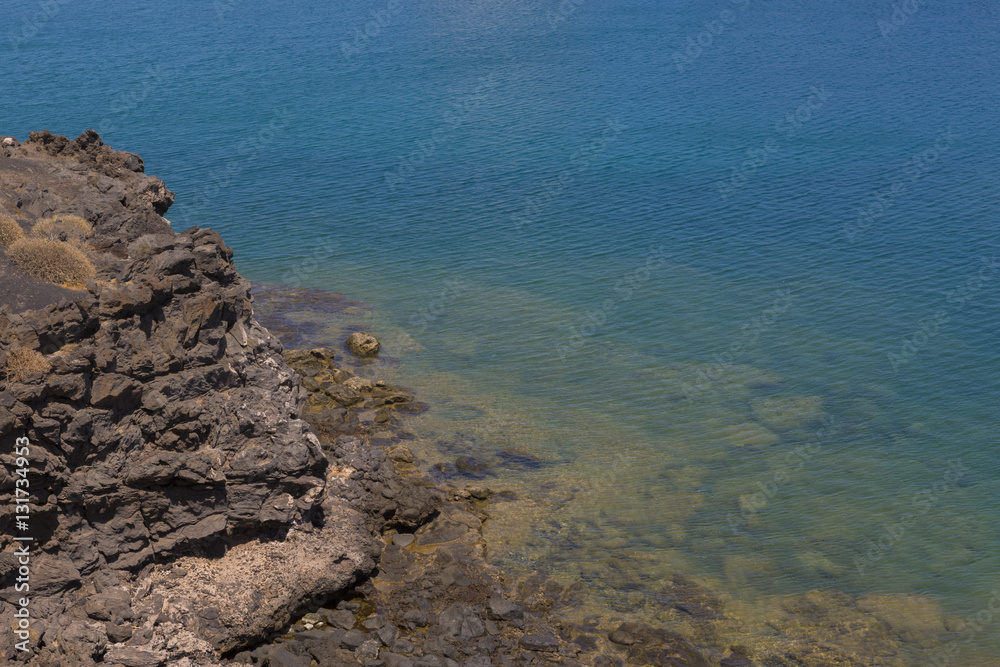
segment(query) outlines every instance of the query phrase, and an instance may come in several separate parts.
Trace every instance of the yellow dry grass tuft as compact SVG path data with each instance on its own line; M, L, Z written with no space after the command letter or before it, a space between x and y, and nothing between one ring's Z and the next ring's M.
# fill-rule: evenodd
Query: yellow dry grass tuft
M72 288L83 288L96 274L96 270L92 262L80 248L67 242L48 239L24 238L17 241L8 248L7 255L21 270L36 279Z
M42 354L35 350L21 347L15 347L9 353L6 361L3 366L3 374L9 382L21 382L33 373L48 371L52 367Z
M31 230L31 234L38 238L67 241L83 241L92 233L92 225L82 217L74 215L63 215L46 218L36 223Z
M4 214L0 213L0 245L7 246L24 237L24 232L19 224L12 218Z

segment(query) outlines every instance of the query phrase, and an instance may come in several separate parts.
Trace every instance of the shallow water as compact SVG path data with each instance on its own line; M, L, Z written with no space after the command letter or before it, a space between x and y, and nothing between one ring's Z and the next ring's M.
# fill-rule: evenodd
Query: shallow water
M697 3L481 2L402 4L371 0L340 8L309 0L283 4L229 0L214 3L47 5L15 0L7 9L17 48L5 62L4 82L17 101L0 109L0 128L21 138L41 127L72 135L95 126L110 144L139 153L179 196L169 216L176 227L215 226L237 250L238 268L254 280L340 292L358 301L334 316L299 313L302 340L334 339L353 327L374 331L385 343L384 359L370 369L412 387L435 408L413 420L428 463L467 453L487 460L522 502L497 506L489 529L495 558L513 568L550 567L558 577L588 581L595 597L611 606L636 603L598 564L629 558L629 585L652 591L668 572L697 573L749 604L812 589L934 595L949 616L980 617L984 625L947 636L963 653L950 664L987 664L983 655L1000 655L1000 616L987 612L991 594L1000 588L1000 475L996 442L1000 389L996 357L1000 304L997 221L1000 152L994 112L1000 13L995 3L914 4L893 23L893 3ZM514 466L496 454L511 447L545 464Z

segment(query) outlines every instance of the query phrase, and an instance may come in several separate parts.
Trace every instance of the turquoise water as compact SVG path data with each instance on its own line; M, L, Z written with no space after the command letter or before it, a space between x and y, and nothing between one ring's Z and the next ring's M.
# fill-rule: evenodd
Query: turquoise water
M525 501L490 522L497 560L528 569L544 562L566 579L583 578L604 604L620 604L621 586L605 585L597 564L628 554L645 589L675 570L697 574L747 600L821 589L933 596L949 616L968 618L984 610L1000 584L1000 469L998 453L1000 290L1000 141L995 112L1000 84L1000 7L996 3L778 2L428 2L365 0L340 8L316 1L81 4L8 2L0 129L21 138L40 127L73 136L92 126L113 146L136 152L179 196L168 216L176 228L214 226L237 251L238 268L253 280L340 291L368 305L331 324L331 331L363 325L384 339L386 359L372 370L410 385L437 406L415 424L427 460L471 452L504 469L495 452L512 445L552 464L502 473ZM972 665L1000 651L1000 617L978 630L953 633Z

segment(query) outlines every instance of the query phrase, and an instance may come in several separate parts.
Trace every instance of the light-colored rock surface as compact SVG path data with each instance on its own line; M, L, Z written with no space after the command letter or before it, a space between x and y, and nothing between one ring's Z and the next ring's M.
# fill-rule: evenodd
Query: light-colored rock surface
M349 336L346 342L348 349L354 354L360 357L365 358L376 356L380 349L380 343L375 337L365 332L355 332Z

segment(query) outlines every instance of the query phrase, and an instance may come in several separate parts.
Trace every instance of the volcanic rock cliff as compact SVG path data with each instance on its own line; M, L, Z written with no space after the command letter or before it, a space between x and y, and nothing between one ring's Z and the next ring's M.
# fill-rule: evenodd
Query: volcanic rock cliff
M214 664L223 654L260 642L304 610L371 573L382 546L379 533L387 520L416 526L434 510L430 494L398 478L383 456L358 456L358 447L345 435L336 450L326 451L300 415L307 395L285 362L280 345L254 318L249 282L234 270L231 251L216 232L194 228L177 234L163 217L174 198L159 179L145 175L139 156L110 150L92 130L72 141L43 131L22 144L7 139L0 151L0 209L27 230L41 217L75 213L93 224L86 246L98 272L85 291L49 285L22 274L7 258L0 258L0 367L9 369L0 375L0 486L8 499L14 495L14 439L28 438L31 511L27 529L15 525L13 503L5 502L0 510L0 574L4 578L0 612L8 620L24 595L31 600L31 652L18 651L11 631L0 634L0 659L41 665L114 664ZM18 562L14 555L14 536L30 536L30 593L14 591ZM41 363L35 371L13 375L7 361L17 354L34 354Z

